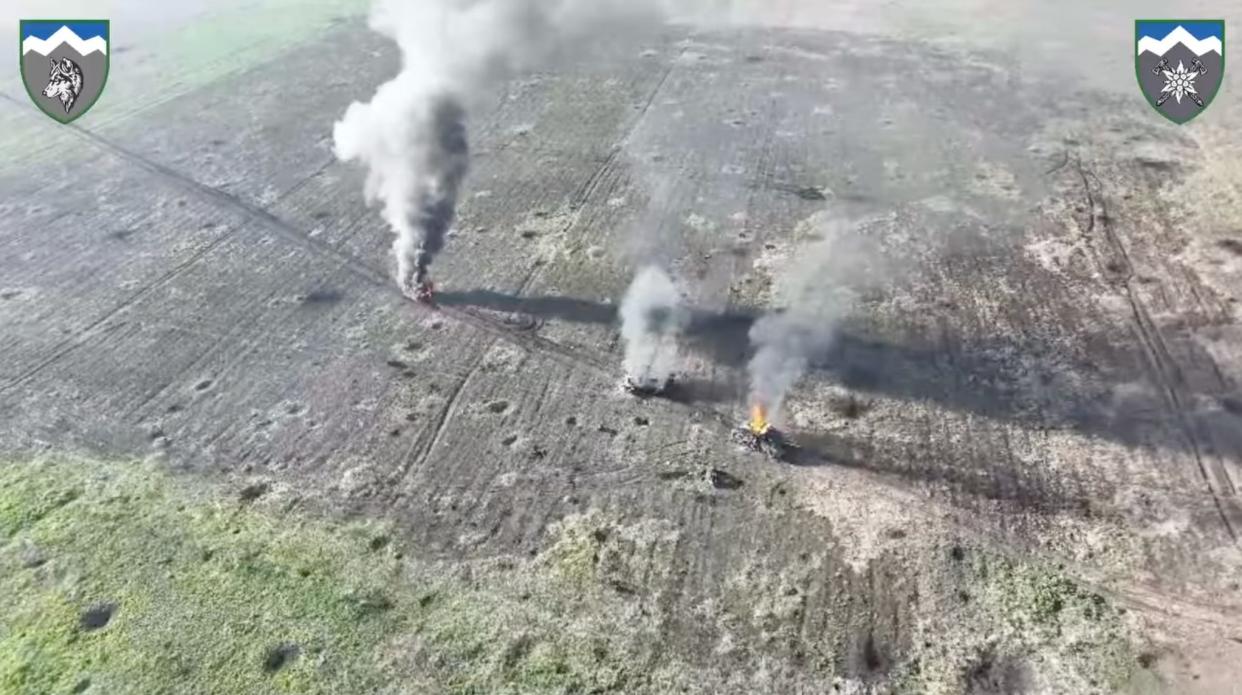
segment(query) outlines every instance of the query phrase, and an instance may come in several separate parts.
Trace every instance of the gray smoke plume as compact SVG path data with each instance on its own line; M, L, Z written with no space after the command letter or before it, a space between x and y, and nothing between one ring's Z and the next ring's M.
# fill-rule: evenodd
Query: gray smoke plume
M622 325L621 333L625 344L624 367L627 377L636 384L662 384L672 377L678 366L679 358L678 340L689 320L689 313L685 306L682 294L668 274L657 266L646 266L637 273L624 298L620 310Z
M376 0L370 16L370 28L396 41L402 53L402 69L396 77L380 86L369 103L352 103L334 129L335 155L342 161L358 160L368 168L365 192L368 202L382 201L384 218L395 234L394 252L398 261L398 281L407 292L425 281L428 266L442 247L455 216L458 193L468 167L467 113L485 99L489 89L508 77L594 35L615 36L618 30L647 26L663 17L663 0Z
M455 96L446 92L422 95L406 105L406 122L389 131L373 130L375 103L388 100L393 90L382 90L371 105L353 104L335 130L337 156L344 160L360 158L370 165L365 192L369 204L379 198L384 204L384 217L395 233L394 250L398 265L398 280L404 290L409 291L424 283L429 265L443 247L444 238L454 219L459 188L468 168L468 149L464 108Z
M813 304L806 304L763 316L752 325L748 336L755 352L748 366L751 385L751 403L762 405L774 419L780 411L787 393L805 373L813 359L827 350L835 338L842 320L849 314L855 299L854 293L844 289L836 289Z
M825 355L864 292L877 287L884 277L880 252L873 240L865 235L861 224L830 221L820 225L822 240L807 248L798 250L798 260L789 274L777 282L778 309L754 322L748 334L754 354L748 365L751 404L763 405L772 419L777 419L787 394L812 364Z

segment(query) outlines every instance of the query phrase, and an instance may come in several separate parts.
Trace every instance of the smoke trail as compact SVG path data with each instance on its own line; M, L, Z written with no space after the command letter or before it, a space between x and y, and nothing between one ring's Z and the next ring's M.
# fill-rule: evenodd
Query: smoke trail
M773 418L777 417L787 394L814 361L826 354L865 289L876 286L884 279L879 251L870 239L860 233L862 225L830 221L822 226L823 240L807 249L799 251L799 261L779 288L781 308L761 318L753 324L748 334L754 353L748 365L751 404L762 406Z
M426 283L428 267L443 246L445 235L453 223L459 190L468 168L467 114L497 82L592 34L614 35L618 29L645 26L661 16L661 0L376 0L370 18L370 28L396 41L402 53L402 69L395 78L380 86L369 103L352 103L334 129L335 155L342 161L358 160L368 168L365 192L368 202L383 201L383 217L395 234L394 251L397 259L399 284L408 291Z
M383 200L383 216L395 233L394 250L398 265L398 279L403 289L409 291L425 282L427 267L443 246L444 237L453 221L459 188L468 168L468 153L463 106L449 93L431 94L404 89L406 80L399 79L384 85L370 104L352 104L343 119L335 128L336 154L341 160L362 159L370 166L365 192L368 203ZM400 124L390 115L399 112L406 116Z
M682 296L671 278L657 266L646 266L637 273L624 298L620 310L622 325L622 336L625 343L624 367L630 382L639 385L661 385L672 377L678 365L678 338L683 331L689 318Z
M763 316L750 329L749 338L754 350L754 355L748 365L751 387L751 402L761 406L775 418L788 392L804 374L814 358L824 353L831 345L837 334L842 321L849 313L855 301L854 293L839 287L813 304L807 304Z

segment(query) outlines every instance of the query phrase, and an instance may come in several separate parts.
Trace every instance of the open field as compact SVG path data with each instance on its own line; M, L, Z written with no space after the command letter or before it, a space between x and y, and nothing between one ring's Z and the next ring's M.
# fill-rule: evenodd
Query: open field
M391 280L390 233L362 196L362 171L333 158L331 124L397 69L395 48L366 29L360 3L323 1L296 17L270 2L272 20L240 30L223 10L190 42L184 27L114 56L109 84L96 110L68 128L42 116L10 78L0 98L0 682L0 693L152 692L1233 693L1242 679L1242 151L1239 79L1231 75L1208 113L1180 128L1153 114L1134 85L1127 49L1084 48L1100 70L1066 75L1033 59L1041 43L972 40L967 2L944 7L939 34L838 1L838 24L795 3L775 3L758 19L706 28L672 24L637 45L602 42L586 55L512 81L473 122L473 159L458 223L435 267L441 310L410 303ZM892 271L787 401L782 424L802 450L790 464L737 450L727 433L747 415L747 333L833 219L861 217ZM622 392L616 305L630 281L638 226L658 230L664 260L690 293L699 320L686 339L685 373L671 398L638 400Z

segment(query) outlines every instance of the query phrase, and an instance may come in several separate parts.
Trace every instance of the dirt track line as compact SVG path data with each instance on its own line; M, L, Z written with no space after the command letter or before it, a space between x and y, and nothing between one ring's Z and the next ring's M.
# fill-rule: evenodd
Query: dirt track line
M167 393L180 383L183 376L187 373L193 373L202 364L211 357L218 353L226 342L249 329L256 323L259 317L255 316L248 320L240 320L234 323L232 327L221 335L215 336L208 348L198 355L187 365L179 370L163 384L136 403L125 409L121 418L125 420L138 416L137 422L143 422L142 412L147 406ZM263 300L269 299L275 293L269 293Z
M604 176L613 166L623 150L645 118L659 93L667 82L677 64L674 58L650 92L643 106L618 142L612 146L603 161L579 187L570 199L570 209L576 210L582 207L595 193ZM542 273L543 265L539 265L532 268L519 283L517 294L524 294L530 286ZM579 219L575 218L558 231L561 235L565 235L575 227Z
M195 253L188 259L138 290L82 329L77 334L58 343L53 349L52 355L12 379L0 389L0 394L4 394L21 385L74 350L86 344L92 338L99 334L102 326L152 292L171 281L241 231L238 227L225 233Z
M475 514L480 505L484 503L487 492L492 489L495 481L506 469L502 466L486 466L480 465L474 467L467 483L462 488L466 490L480 490L477 494L471 494L472 501L462 514L462 518L475 518ZM532 395L532 390L524 388L521 392L520 402L533 404L533 414L537 414L547 401L553 379L550 377L540 380L541 384L538 395ZM487 483L479 486L479 481L486 476ZM528 380L524 385L529 384Z
M463 378L456 384L439 413L437 419L425 444L420 447L415 442L403 457L394 478L394 482L404 482L412 470L423 465L428 457L433 452L451 423L462 394L471 380L478 372L484 359L494 344L494 341L482 346Z
M123 147L86 129L70 124L67 128L82 139L146 170L181 188L244 215L312 254L332 259L357 279L399 298L411 306L423 308L406 296L383 274L360 260L325 242L314 238L263 208L251 204L229 193L199 182L177 171ZM554 356L575 366L586 366L596 372L612 373L597 362L545 338L517 333L492 320L469 311L451 307L437 307L438 311L480 330L514 343L526 349Z
M1086 233L1089 238L1096 228L1095 219L1099 210L1106 242L1124 263L1126 274L1118 283L1131 309L1133 322L1152 367L1152 371L1167 397L1167 403L1196 463L1199 473L1211 494L1226 531L1235 544L1239 543L1239 535L1230 516L1242 516L1234 499L1236 491L1226 471L1218 464L1212 467L1204 460L1195 431L1185 414L1185 406L1178 387L1183 382L1180 369L1145 307L1134 291L1133 284L1134 269L1127 250L1112 228L1106 202L1103 198L1103 184L1096 173L1084 166L1079 156L1074 163L1081 182L1089 216ZM1092 190L1092 180L1100 193L1098 197Z
M648 114L656 98L663 89L669 78L676 68L677 62L685 52L684 49L679 56L671 60L668 67L654 86L640 109L618 143L611 148L608 155L592 176L587 179L574 196L574 206L584 204L595 192L604 175L613 165L620 154L625 148Z
M206 361L223 350L225 344L233 338L244 333L260 322L263 313L261 310L252 315L248 311L236 322L221 334L212 337L210 346L191 361L189 365L179 370L179 375L195 370ZM139 402L125 411L124 418L140 415L147 405L169 392L179 381L179 376L171 379ZM296 183L278 197L277 202L286 199L326 169L325 165ZM258 299L249 302L248 307L265 307L271 299L282 291L278 282L276 287ZM239 357L251 351L255 347L257 335L243 341L242 350L238 352ZM225 373L235 365L231 363L226 366ZM270 330L274 330L276 326L264 325ZM187 330L181 327L173 326L179 330Z
M514 331L494 320L465 308L440 306L433 310L411 300L384 274L333 245L314 238L265 209L251 204L227 192L207 185L75 124L67 124L67 130L84 141L131 163L186 191L240 213L307 251L318 256L332 259L357 279L403 301L417 310L432 311L452 317L465 324L524 349L544 355L569 366L583 367L611 381L616 377L616 369L544 337ZM716 422L726 429L732 428L730 416L710 408L705 409L683 404L676 404ZM648 105L652 104L673 70L671 65L649 97ZM630 137L645 111L634 122L625 137ZM0 389L1 394L15 384ZM45 368L54 359L38 367ZM229 232L232 237L240 227ZM104 318L92 325L103 324ZM6 95L0 94L2 98L13 100Z

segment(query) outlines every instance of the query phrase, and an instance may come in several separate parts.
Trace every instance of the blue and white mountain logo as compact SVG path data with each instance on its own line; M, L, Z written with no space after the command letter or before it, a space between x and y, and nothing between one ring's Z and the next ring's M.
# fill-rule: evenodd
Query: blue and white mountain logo
M1147 99L1156 110L1173 122L1183 124L1198 116L1211 102L1221 86L1224 66L1225 25L1223 20L1137 20L1135 62L1139 85Z
M68 123L85 114L99 97L106 83L109 66L109 22L105 20L21 20L19 33L21 74L28 93L37 106L45 113L61 123Z

